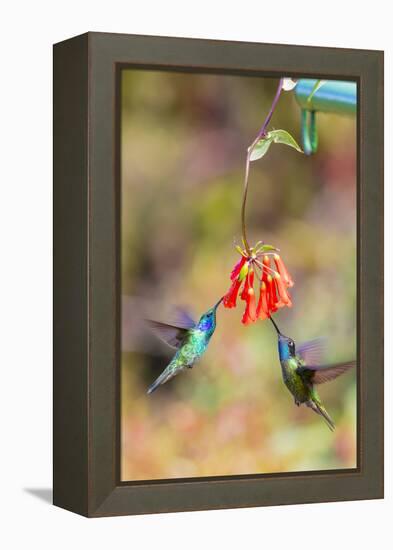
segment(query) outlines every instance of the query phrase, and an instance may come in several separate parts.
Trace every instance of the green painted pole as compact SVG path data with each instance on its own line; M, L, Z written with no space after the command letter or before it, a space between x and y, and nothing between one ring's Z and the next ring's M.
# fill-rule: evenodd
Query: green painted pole
M309 155L315 153L317 149L318 139L316 125L316 112L332 113L336 114L353 116L356 115L357 105L357 87L355 82L341 81L325 81L321 87L310 97L317 81L316 79L300 79L297 83L295 90L295 97L301 109L301 132L304 152Z

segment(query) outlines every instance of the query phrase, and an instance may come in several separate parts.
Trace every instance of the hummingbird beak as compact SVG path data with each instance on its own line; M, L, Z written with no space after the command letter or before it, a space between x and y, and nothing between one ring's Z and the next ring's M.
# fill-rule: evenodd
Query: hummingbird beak
M221 303L224 297L221 297L219 301L213 306L213 308L216 312L216 310Z
M278 327L272 317L270 316L269 318L274 326L278 335L281 335L281 333Z

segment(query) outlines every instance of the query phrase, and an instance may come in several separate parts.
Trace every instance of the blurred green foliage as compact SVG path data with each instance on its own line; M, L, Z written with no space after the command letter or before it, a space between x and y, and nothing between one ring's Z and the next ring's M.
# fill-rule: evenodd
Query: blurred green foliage
M147 397L146 388L168 363L172 351L156 340L140 321L143 316L165 321L171 305L189 305L199 316L229 289L229 274L238 257L232 243L240 241L240 207L246 151L267 115L277 84L276 79L135 70L124 70L122 78L121 156L122 198L122 242L123 345L121 380L122 480L225 475L345 468L356 467L356 372L319 387L323 402L338 426L335 434L330 433L322 419L305 407L297 408L282 381L274 328L266 321L246 328L240 323L243 303L234 310L218 309L218 328L202 361ZM273 145L263 159L252 163L247 218L250 243L261 240L277 246L295 282L292 310L281 310L275 317L282 331L299 342L323 335L329 339L327 362L353 358L356 352L356 119L320 114L318 120L320 145L317 155L308 157L281 145ZM291 92L283 93L269 129L284 128L299 141L300 111Z

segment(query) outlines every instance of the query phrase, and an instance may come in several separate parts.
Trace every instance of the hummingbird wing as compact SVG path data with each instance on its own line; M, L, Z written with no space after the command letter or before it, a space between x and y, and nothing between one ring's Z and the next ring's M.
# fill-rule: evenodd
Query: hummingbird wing
M325 355L326 342L325 338L318 338L313 340L307 341L303 343L296 347L296 353L300 358L306 365L319 365L323 359L324 353Z
M181 326L170 324L160 322L152 320L147 320L150 327L157 336L163 341L170 346L176 349L179 349L185 338L190 328L188 328Z
M332 365L316 366L301 366L296 369L296 371L303 379L306 382L314 384L319 384L327 382L333 380L350 369L356 365L356 361L350 361L336 364Z
M182 307L176 307L174 310L173 320L171 319L173 325L179 327L188 329L195 328L196 322L188 310Z

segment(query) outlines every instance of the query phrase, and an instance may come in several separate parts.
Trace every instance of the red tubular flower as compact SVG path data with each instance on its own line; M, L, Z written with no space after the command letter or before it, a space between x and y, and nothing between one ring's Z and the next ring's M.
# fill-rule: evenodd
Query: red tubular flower
M256 321L256 306L255 293L253 288L249 288L246 301L246 308L244 314L243 313L242 323L246 325Z
M240 296L241 300L243 300L245 301L248 295L248 291L250 287L250 280L248 275L247 273L244 284L243 289Z
M231 272L231 276L232 284L228 292L224 297L223 302L224 307L229 308L236 307L237 298L240 287L244 278L242 271L243 271L247 260L243 255ZM248 266L246 266L247 271L246 284L248 280Z
M282 302L282 306L278 306L278 307L282 307L286 306L291 307L292 303L289 295L285 287L285 285L282 278L278 272L275 276L275 280L277 287L278 292L280 299L280 305Z
M246 301L248 300L249 292L250 289L253 288L254 282L254 272L252 268L248 271L248 272L246 276L245 282L241 296L241 299Z
M284 263L281 258L278 254L274 254L274 260L277 270L281 277L282 277L283 281L287 287L293 287L294 283L286 268Z
M263 281L261 282L260 293L257 307L256 314L257 319L262 320L263 320L267 319L269 315L269 311L267 295L267 288L266 283Z
M241 283L242 282L237 279L235 279L232 284L229 290L223 299L223 303L224 307L228 308L232 308L236 307L237 297L240 287Z
M232 283L229 290L223 299L223 305L228 308L236 307L239 291L241 300L246 301L246 307L242 319L243 324L247 325L258 320L265 320L279 308L293 306L288 290L294 284L280 256L272 251L274 247L262 244L248 250L241 250L238 246L238 250L243 255L233 269L230 276ZM256 302L254 283L255 269L258 276L257 280L260 286L258 304ZM271 256L273 256L275 269L271 268Z
M231 273L230 277L233 282L236 279L238 279L240 272L242 268L246 262L247 261L246 257L242 256L241 258L234 267Z
M263 258L263 265L262 278L266 283L268 273L272 271L270 265L271 267L270 257L266 255Z
M246 278L245 284L241 296L242 300L246 301L246 308L242 319L242 323L247 325L256 320L256 304L254 288L253 289L254 281L254 272L252 268L248 272Z
M268 275L267 276L267 289L268 303L269 313L271 313L276 312L279 307L281 307L279 298L277 294L276 283L275 285L275 280L270 274Z

